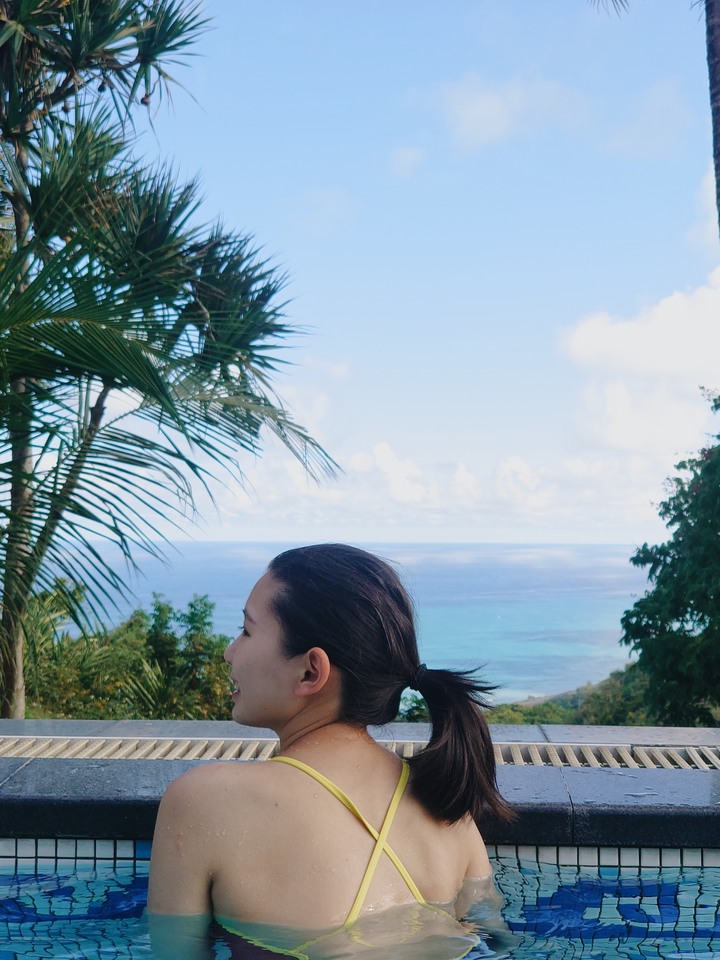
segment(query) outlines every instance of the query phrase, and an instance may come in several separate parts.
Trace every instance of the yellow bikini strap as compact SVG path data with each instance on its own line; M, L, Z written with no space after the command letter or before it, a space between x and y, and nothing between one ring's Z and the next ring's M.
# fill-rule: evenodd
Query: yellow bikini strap
M403 761L401 774L390 802L382 825L356 897L344 925L352 924L359 916L371 884L380 857L384 850L388 850L387 843L387 837L409 778L409 765ZM403 865L396 866L405 880L410 882L415 887Z
M415 899L424 904L425 900L403 864L386 839L409 778L410 768L406 761L402 760L402 771L389 805L380 832L375 829L346 794L337 785L311 766L293 758L282 756L274 756L270 760L285 763L303 771L322 785L346 807L365 827L375 840L376 844L367 867L359 890L345 924L353 922L358 917L367 894L379 858L384 850L400 874Z

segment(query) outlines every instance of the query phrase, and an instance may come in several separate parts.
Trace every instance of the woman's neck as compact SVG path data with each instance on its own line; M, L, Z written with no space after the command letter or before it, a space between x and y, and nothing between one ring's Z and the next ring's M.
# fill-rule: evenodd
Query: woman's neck
M280 733L280 753L293 755L298 750L321 747L325 749L335 745L346 745L354 743L371 743L372 739L369 735L366 728L350 724L337 720L332 720L323 722L317 721L301 725L290 731L284 731Z

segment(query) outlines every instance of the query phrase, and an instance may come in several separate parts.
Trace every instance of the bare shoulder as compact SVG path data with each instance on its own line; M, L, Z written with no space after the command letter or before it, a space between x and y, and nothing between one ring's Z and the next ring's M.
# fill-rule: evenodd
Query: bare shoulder
M210 894L214 875L225 859L228 840L233 839L237 844L237 830L262 810L262 782L266 777L259 768L266 765L215 762L196 766L173 781L167 789L160 804L153 841L148 902L150 912L166 914L209 914L212 909Z
M249 799L265 792L266 787L272 779L272 775L268 776L268 767L275 766L262 763L222 762L215 761L197 765L179 776L169 785L163 797L162 803L165 808L171 808L180 812L196 813L200 807L212 808L222 804L227 795L232 795L235 807L245 798Z
M185 827L191 824L196 828L202 825L211 818L218 804L218 796L224 794L230 785L230 781L237 778L229 771L219 770L220 764L201 764L190 769L172 781L165 791L160 804L155 834L155 845L164 834L169 832L182 834ZM185 842L191 842L193 836L198 837L197 829L188 835Z
M463 845L467 852L468 859L465 876L469 878L484 880L492 876L492 869L483 839L472 817L467 816L456 825Z
M233 761L209 761L196 765L173 780L168 789L178 792L187 792L191 794L196 790L200 790L205 786L212 784L216 786L230 780L236 781L238 777L244 778L256 764Z

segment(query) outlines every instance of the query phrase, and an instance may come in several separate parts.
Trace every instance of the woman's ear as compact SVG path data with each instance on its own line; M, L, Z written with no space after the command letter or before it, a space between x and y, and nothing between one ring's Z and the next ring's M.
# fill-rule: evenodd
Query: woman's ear
M309 696L320 692L327 684L332 672L332 666L326 652L318 647L311 647L302 657L303 672L295 691L298 696Z

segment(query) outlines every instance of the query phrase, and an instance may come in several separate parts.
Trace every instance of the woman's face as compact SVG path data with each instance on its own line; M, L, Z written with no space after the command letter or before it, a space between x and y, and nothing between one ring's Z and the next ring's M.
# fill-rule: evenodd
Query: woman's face
M248 598L244 611L243 631L227 648L225 654L234 688L232 694L233 703L232 716L236 722L253 726L268 727L276 731L292 716L294 703L292 695L297 678L297 665L294 658L289 659L283 654L281 626L271 608L271 602L278 585L267 572L255 585Z

